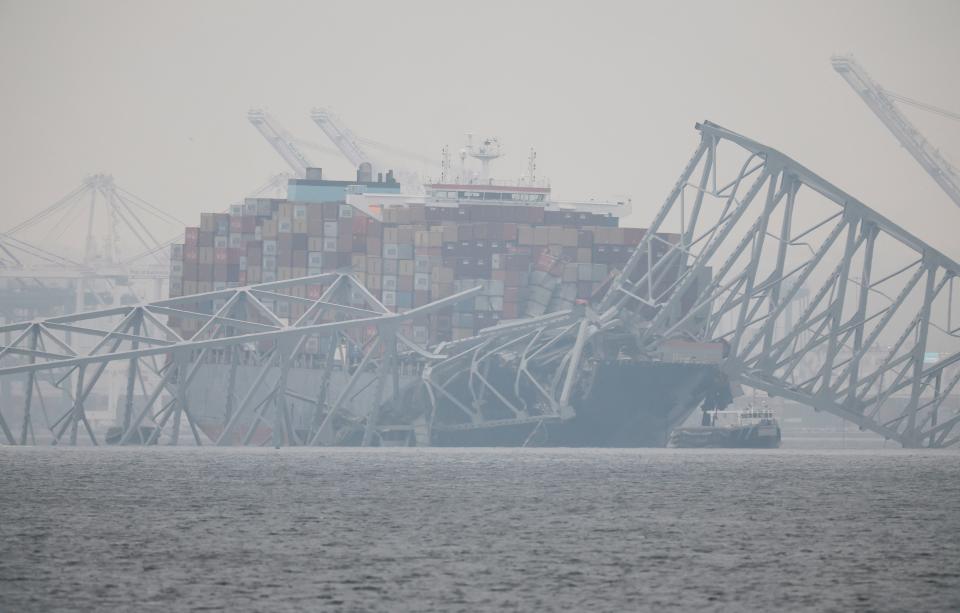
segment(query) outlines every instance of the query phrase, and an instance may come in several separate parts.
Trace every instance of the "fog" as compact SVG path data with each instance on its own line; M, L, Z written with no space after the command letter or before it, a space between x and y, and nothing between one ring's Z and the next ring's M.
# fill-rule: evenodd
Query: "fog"
M889 92L960 113L960 1L586 1L0 0L0 541L0 611L67 610L734 610L960 610L960 333L955 296L960 211L833 68L830 56L850 53ZM310 180L295 183L294 202L256 202L217 216L289 168L247 119L252 107L269 111L328 180L360 177L309 116L313 107L331 108L357 136L438 161L445 146L456 156L467 134L498 138L505 153L490 169L500 187L438 186L415 205L391 180L350 184ZM960 162L960 120L903 106L902 111L946 157ZM70 258L88 246L85 271L28 249L23 272L10 231L73 192L71 203L15 237ZM717 148L702 147L694 125L706 120L779 150L839 187L839 192L716 126L706 128ZM531 148L553 192L517 185ZM847 203L848 193L949 257L941 258L908 235ZM632 199L627 219L612 219L589 200ZM146 248L161 270L128 264ZM435 180L438 171L421 162L396 171L412 170ZM99 236L84 214L124 235ZM643 232L677 184L654 232ZM168 254L148 247L178 236Z
M900 94L948 109L960 109L960 86L952 76L960 56L956 33L960 7L956 2L647 2L643 3L257 2L20 2L0 1L0 74L6 95L0 97L0 176L5 190L3 229L35 213L74 188L88 173L109 172L127 189L195 225L201 211L222 210L287 167L245 119L250 106L263 106L300 139L329 145L308 114L313 105L331 106L358 135L437 158L444 143L458 149L466 132L499 136L508 155L494 163L493 174L514 179L524 171L528 147L537 147L539 173L549 178L558 197L632 196L635 210L627 225L645 225L664 198L697 143L693 124L706 118L782 150L953 257L960 258L954 235L960 212L829 65L832 53L853 53L879 83ZM906 108L905 112L948 157L960 158L960 123ZM340 158L307 150L329 175L352 176L352 169Z

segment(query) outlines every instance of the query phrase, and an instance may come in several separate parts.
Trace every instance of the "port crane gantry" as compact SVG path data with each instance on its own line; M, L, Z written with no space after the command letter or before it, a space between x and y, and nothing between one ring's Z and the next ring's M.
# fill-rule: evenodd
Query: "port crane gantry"
M182 228L184 224L172 215L116 184L112 176L100 173L88 176L80 186L35 215L15 225L0 235L0 278L16 283L20 290L28 287L41 293L52 280L69 281L76 285L76 309L103 306L122 299L136 301L141 298L128 296L131 280L150 280L161 285L169 276L169 263L163 248L168 244L158 241L155 234L158 228ZM37 246L37 242L59 244L65 235L78 229L82 232L81 255L73 257ZM104 282L111 286L110 294L121 287L123 296L113 296L107 303L101 299L103 292L94 290L94 284Z
M373 160L362 147L358 140L336 115L326 108L316 107L311 112L311 118L324 132L352 165L356 168L365 163L373 165Z
M960 207L960 172L951 164L945 158L902 113L894 104L895 100L922 108L950 118L960 120L960 115L895 94L883 88L871 78L864 68L851 56L833 56L832 61L833 67L845 80L904 147L956 205Z
M248 113L248 120L261 134L290 167L297 178L304 178L306 174L306 169L315 165L298 148L292 135L281 126L264 109L251 109Z

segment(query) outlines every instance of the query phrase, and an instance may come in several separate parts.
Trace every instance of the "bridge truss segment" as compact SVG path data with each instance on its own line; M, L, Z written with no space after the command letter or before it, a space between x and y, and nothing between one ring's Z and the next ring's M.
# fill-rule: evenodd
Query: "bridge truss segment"
M588 395L599 360L671 361L664 347L671 341L690 341L722 348L721 372L731 381L841 417L907 447L945 447L960 442L956 391L960 370L953 293L959 266L951 259L782 153L709 122L697 126L702 140L629 261L597 300L574 308L484 329L477 336L441 345L437 352L448 356L423 369L424 394L431 406L430 427L433 432L531 425L530 439L540 427L576 417L576 401ZM703 398L696 395L697 382L673 396L666 418L670 425L680 424Z
M126 391L120 425L112 434L115 443L154 444L161 440L177 445L184 420L195 444L266 444L283 445L334 444L351 433L362 432L362 442L369 445L377 434L377 411L381 405L399 402L401 359L411 352L426 360L435 356L402 335L403 324L474 295L478 287L400 314L392 313L351 275L333 273L0 326L0 333L10 333L12 341L0 348L0 377L22 377L24 381L19 433L14 432L3 415L11 410L0 411L0 430L9 445L36 442L34 410L40 404L52 444L76 443L83 432L94 446L100 442L87 416L86 406L96 385L111 364L124 368ZM219 423L203 423L190 398L191 386L205 386L211 367L230 372ZM325 349L322 356L310 353L314 375L323 382L319 393L309 396L287 384L290 368L303 366L310 339ZM42 395L52 390L70 397L68 409L50 419ZM353 406L352 395L360 382L376 389L376 401L368 406ZM290 404L294 400L314 407L311 420L297 425ZM177 331L176 320L200 321L199 329L187 338ZM90 351L78 350L77 339L92 337L98 340ZM329 394L331 373L336 370L344 384ZM250 378L238 376L239 369L256 374Z
M960 379L954 288L960 267L950 258L782 153L710 122L699 124L700 144L635 252L600 304L595 320L599 326L633 312L645 320L637 335L638 345L652 351L661 340L677 337L724 343L727 355L722 365L730 380L837 415L909 447L945 447L960 441L955 429L960 420L954 391ZM788 315L793 300L808 286L811 294L800 315Z

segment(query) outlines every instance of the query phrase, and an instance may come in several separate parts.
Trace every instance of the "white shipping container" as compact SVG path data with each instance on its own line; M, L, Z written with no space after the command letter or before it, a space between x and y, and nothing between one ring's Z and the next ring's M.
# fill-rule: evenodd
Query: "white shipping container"
M526 306L526 315L529 317L536 317L544 314L546 307L538 303L531 301L529 301Z
M592 264L586 263L578 263L578 280L583 281L588 281L592 280L593 276L593 268Z
M544 306L548 305L553 291L539 286L532 286L530 291L529 302L533 302Z
M592 280L596 282L603 281L606 279L608 273L607 270L607 265L600 263L602 264L592 264L593 271Z

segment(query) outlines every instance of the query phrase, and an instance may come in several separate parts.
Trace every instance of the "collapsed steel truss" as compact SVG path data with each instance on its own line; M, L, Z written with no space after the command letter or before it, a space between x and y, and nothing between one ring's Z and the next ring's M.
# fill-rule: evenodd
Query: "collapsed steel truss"
M20 435L14 434L0 413L0 428L9 444L25 444L36 440L33 414L35 399L40 402L53 443L77 443L81 425L91 443L99 444L84 408L93 390L112 362L125 366L126 393L121 426L115 442L155 444L161 437L176 445L184 418L197 445L203 444L205 438L187 396L191 385L204 385L204 369L226 363L231 366L231 383L222 398L225 419L214 443L318 444L337 441L345 435L337 429L361 429L365 445L376 435L377 414L362 406L356 413L344 410L357 383L364 377L376 383L377 394L372 409L399 400L401 356L410 352L430 358L431 354L401 333L402 324L469 297L480 289L469 290L399 315L391 312L350 275L334 273L199 294L137 305L0 326L0 331L16 337L0 349L0 375L26 375ZM335 399L324 395L308 398L287 386L287 376L310 338L326 341L325 359L315 366L317 376L328 379L334 369L351 371ZM69 395L69 408L52 421L47 415L41 391L42 382ZM291 397L315 405L315 417L307 431L295 429L288 403ZM186 339L163 320L169 317L200 322L199 329ZM251 381L239 381L235 373L241 362L257 370ZM86 336L99 339L89 351L79 351L77 342ZM279 312L288 312L298 304L303 314L287 323ZM142 392L143 406L133 406L138 388ZM358 363L350 365L346 355L363 355ZM257 435L263 425L270 438Z
M127 391L119 442L155 442L163 435L175 444L184 416L198 445L202 442L186 393L210 359L229 366L222 430L213 439L215 443L336 444L351 440L368 445L392 429L425 429L427 443L431 432L530 424L532 439L542 424L570 419L590 383L596 360L629 354L631 360L662 361L665 342L679 339L722 346L724 354L717 367L729 380L836 415L908 447L944 447L959 442L955 388L960 381L960 355L953 315L953 285L960 268L955 262L780 152L708 122L698 126L702 141L627 264L591 304L489 328L472 337L426 349L400 334L400 325L474 295L473 289L402 314L392 314L349 275L324 275L0 327L17 338L0 349L0 375L26 374L24 420L17 438L0 418L7 442L25 444L32 427L31 404L42 379L61 388L72 382L71 407L50 425L54 441L76 441L80 424L95 443L83 405L109 362L126 362ZM312 390L296 389L287 380L310 336L328 339ZM160 319L168 316L202 321L199 331L184 339ZM694 396L676 398L667 421L681 422L700 400ZM316 406L308 425L294 424L288 399ZM72 346L67 333L101 337L94 349L82 354ZM269 303L301 306L303 314L287 323ZM138 381L147 402L135 411L131 400ZM282 292L298 287L321 288L309 298ZM375 391L346 411L351 399L372 385ZM237 375L237 355L246 357L249 377ZM94 320L117 320L108 329L90 327ZM401 363L415 371L400 377ZM329 384L338 368L341 385Z
M485 330L478 337L443 347L449 358L423 373L435 407L456 407L464 419L434 428L463 429L515 423L545 423L565 419L573 413L572 400L600 340L614 334L634 336L630 343L642 359L658 360L663 341L671 339L722 343L725 355L720 367L731 381L828 412L910 447L954 445L960 436L950 436L960 419L956 396L947 402L960 380L953 308L953 284L960 267L952 260L778 151L708 122L699 126L701 143L624 269L616 276L602 298L579 309ZM492 362L513 357L511 385L493 384L486 375ZM693 408L679 404L670 422L684 419ZM495 418L483 409L492 405L500 410ZM521 384L534 394L521 394Z
M909 447L953 445L959 438L950 434L960 420L955 405L947 414L945 402L960 380L957 328L953 318L953 285L960 265L782 153L708 122L698 126L702 141L640 245L599 307L598 322L607 321L629 308L646 314L649 321L640 334L640 343L648 345L679 334L699 340L722 340L729 351L722 368L732 380L836 415ZM664 256L651 262L647 255L669 226L677 231ZM789 316L789 307L803 287L810 287L811 297L798 317Z

